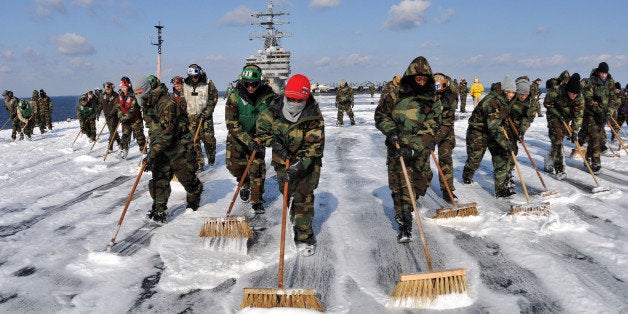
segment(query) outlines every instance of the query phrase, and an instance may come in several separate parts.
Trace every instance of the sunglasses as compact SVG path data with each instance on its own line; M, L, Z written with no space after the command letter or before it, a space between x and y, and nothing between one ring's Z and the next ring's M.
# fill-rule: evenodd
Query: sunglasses
M261 83L260 81L256 81L252 82L244 81L243 83L246 88L252 87L253 88L257 88L259 87Z
M299 103L303 101L303 100L292 98L286 97L286 100L291 103Z

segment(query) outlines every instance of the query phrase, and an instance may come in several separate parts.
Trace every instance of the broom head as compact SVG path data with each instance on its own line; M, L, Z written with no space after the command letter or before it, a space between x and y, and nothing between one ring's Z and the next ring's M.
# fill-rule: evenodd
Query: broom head
M457 206L451 207L447 207L439 209L437 211L433 218L435 219L442 218L452 218L457 217L474 216L478 215L477 205L474 201L473 203L461 204L457 204Z
M322 312L325 311L321 303L316 296L316 291L312 289L295 289L245 288L242 302L240 308L241 309L248 307L267 308L283 307L290 308L299 308L310 309Z
M577 148L573 148L571 153L569 157L577 160L582 160L582 156L585 155L586 155L587 149L586 147L580 147L580 152L582 153L579 153Z
M511 209L509 215L521 214L524 215L535 215L548 216L550 213L550 202L542 202L540 203L513 204L511 205Z
M209 217L204 222L199 234L200 237L219 238L253 238L253 232L245 217Z
M598 186L594 188L592 188L592 193L594 194L596 193L607 192L611 190L607 187L602 186Z
M560 195L558 191L545 191L540 194L540 196L544 198L548 198Z
M436 271L427 273L417 274L405 274L401 275L400 281L396 286L391 295L394 300L395 305L401 307L421 307L427 305L437 297L442 295L467 293L468 289L468 285L466 277L466 269L454 269L452 270Z

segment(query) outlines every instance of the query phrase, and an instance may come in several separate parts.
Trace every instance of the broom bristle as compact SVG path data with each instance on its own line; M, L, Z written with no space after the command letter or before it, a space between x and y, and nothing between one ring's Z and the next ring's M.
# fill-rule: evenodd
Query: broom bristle
M577 160L582 160L582 156L583 155L586 155L587 148L585 147L581 147L580 152L581 150L582 154L579 153L577 148L572 149L572 151L570 157Z
M456 217L475 216L479 214L477 208L477 203L469 203L467 204L462 204L455 207L450 207L439 209L436 213L433 218L437 219L442 218L452 218Z
M391 295L397 306L412 307L420 307L429 303L437 297L441 295L454 294L462 294L468 292L468 284L466 278L466 269L449 270L419 274L402 275L400 281L396 286Z
M316 291L312 289L270 289L244 288L244 294L240 309L248 307L267 308L281 307L292 308L299 308L310 309L322 312L325 310L316 295Z
M547 191L542 193L541 192L541 197L548 198L559 195L559 192L557 191Z
M236 217L220 218L210 217L204 222L199 234L200 237L210 237L233 238L253 238L253 232L245 217Z
M550 213L550 202L541 202L543 203L529 204L515 204L511 205L511 209L509 215L521 214L524 215L537 215L548 216Z

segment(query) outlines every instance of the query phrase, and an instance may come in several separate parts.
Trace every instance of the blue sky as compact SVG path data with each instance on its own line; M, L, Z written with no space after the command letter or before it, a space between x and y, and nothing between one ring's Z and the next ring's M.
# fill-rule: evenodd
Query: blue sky
M456 78L478 76L485 85L502 79L505 74L515 77L523 75L545 79L556 76L566 69L586 77L599 62L606 61L614 78L625 86L628 81L628 1L438 1L402 0L384 1L333 0L275 0L275 10L290 12L289 23L278 27L294 36L282 39L282 45L292 53L292 74L303 73L313 82L332 83L342 79L352 82L377 82L390 80L394 75L403 73L411 60L421 54L427 58L433 69ZM264 31L260 26L250 26L252 12L266 10L267 1L215 1L197 0L175 1L61 0L35 0L31 1L3 1L0 16L3 25L0 46L0 89L11 89L19 96L30 96L33 89L45 88L50 95L76 95L111 81L118 84L121 76L135 77L157 73L157 48L150 43L156 41L155 25L159 22L166 27L163 32L162 77L168 82L172 76L184 73L190 63L199 63L222 91L239 73L246 58L262 47L261 39L249 40L249 34Z

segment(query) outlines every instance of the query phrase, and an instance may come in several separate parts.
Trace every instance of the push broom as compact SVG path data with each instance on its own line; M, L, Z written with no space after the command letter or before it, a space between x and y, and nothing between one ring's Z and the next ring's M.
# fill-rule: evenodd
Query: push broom
M111 147L115 138L115 135L112 135L106 150L103 159L103 161L105 161L109 153ZM117 130L120 124L120 122L119 121L116 125L115 129L114 127L114 132L117 133Z
M434 152L430 150L431 155L438 170L438 172L445 186L450 199L452 201L453 207L447 207L438 209L434 217L435 219L440 218L448 218L470 216L474 215L478 215L477 205L475 202L471 203L463 204L457 204L447 180L439 164Z
M90 153L92 151L95 146L95 145L98 141L107 124L106 122L105 122L93 143L90 149Z
M516 156L512 150L513 149L509 149L512 158L514 163L523 188L526 199L526 204L511 204L511 209L509 215L521 213L529 214L536 213L543 215L549 214L550 205L549 202L534 203L530 203L530 199L525 182L519 164L516 159ZM501 125L500 128L508 141L509 141L508 135L505 129Z
M540 173L536 164L523 140L519 135L519 133L514 123L510 117L508 117L508 120L512 130L515 132L515 137L516 135L519 140L519 141L524 149L531 163L534 168L536 173L540 180L542 185L545 190L546 191L541 194L542 197L549 197L554 196L560 194L556 191L549 191Z
M230 217L230 214L233 208L239 192L248 174L250 166L256 155L256 150L253 150L238 184L225 217L210 217L205 220L199 234L200 237L217 238L253 238L253 232L245 217Z
M609 191L609 188L608 188L601 186L597 178L593 172L584 154L581 149L579 142L577 140L573 142L576 146L576 148L583 160L585 165L593 179L596 185L597 186L592 189L592 193L597 193L607 191ZM562 122L571 137L573 131L572 130L570 126L563 120L562 121Z
M611 119L617 127L621 133L625 136L628 136L623 130L621 126L620 126L615 118L611 115L610 117ZM626 147L626 145L622 138L622 140L620 145L620 149L622 147ZM618 135L617 138L619 138Z
M620 143L619 147L624 149L624 150L628 155L628 151L625 144L623 140L618 134L613 127L609 121L608 124L608 125L615 137L618 141ZM615 121L614 119L613 117L613 121ZM615 123L617 123L616 121ZM610 148L610 145L609 146Z
M408 307L419 307L430 302L438 296L457 293L459 294L466 293L468 289L468 285L466 277L466 269L457 269L441 271L434 271L432 267L432 263L427 244L426 239L412 186L403 157L399 157L405 181L419 228L423 248L429 272L418 274L401 274L399 283L396 286L391 295L394 300L396 305ZM395 143L396 148L399 149L399 144Z
M270 308L279 307L312 309L323 313L324 309L316 295L316 291L312 289L283 289L283 275L287 211L289 195L288 182L286 181L283 186L283 198L282 219L280 245L278 277L278 289L266 288L245 288L242 302L240 308L242 309L247 307ZM286 158L286 171L289 167L290 163Z

